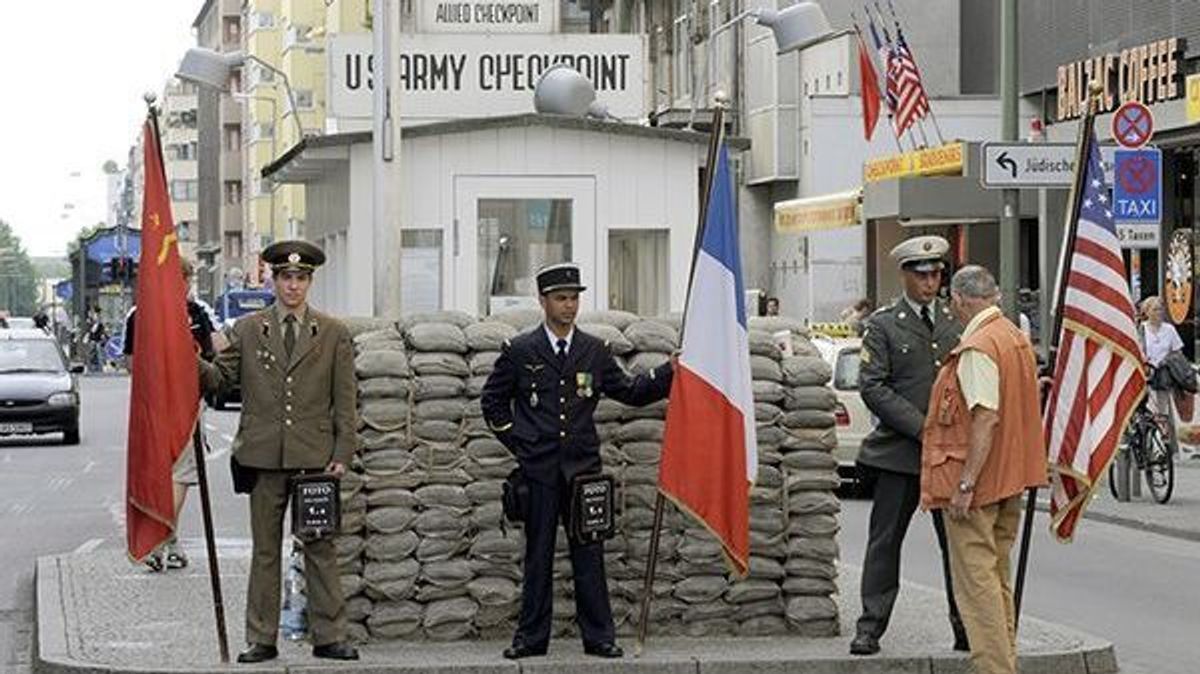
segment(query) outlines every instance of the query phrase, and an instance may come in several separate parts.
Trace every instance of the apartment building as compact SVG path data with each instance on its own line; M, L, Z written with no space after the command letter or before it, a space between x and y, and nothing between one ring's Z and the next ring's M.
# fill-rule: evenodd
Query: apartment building
M195 258L197 244L199 207L198 140L198 87L192 83L180 81L173 78L165 85L160 104L160 130L167 185L181 253L190 258Z
M199 208L196 238L197 272L196 277L199 296L211 302L229 287L243 282L245 274L245 236L243 204L244 197L242 72L238 70L233 75L229 93L201 87L199 91L197 116L199 147L198 152ZM233 52L242 49L242 0L206 0L193 23L198 45L218 52Z

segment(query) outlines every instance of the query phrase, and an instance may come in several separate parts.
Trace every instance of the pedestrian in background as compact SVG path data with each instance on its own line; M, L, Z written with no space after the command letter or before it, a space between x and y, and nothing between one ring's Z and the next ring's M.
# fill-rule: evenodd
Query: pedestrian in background
M873 312L873 306L870 300L866 298L862 298L841 312L840 320L848 325L857 333L861 335L863 322Z
M1149 377L1150 393L1147 401L1152 412L1165 417L1173 422L1171 399L1174 386L1169 372L1163 368L1166 361L1173 353L1182 355L1184 345L1174 325L1164 321L1164 308L1159 296L1151 296L1144 299L1140 306L1142 320L1138 328L1144 354L1151 371Z
M202 385L211 394L240 383L243 403L240 421L232 452L241 488L250 490L252 553L246 608L246 637L250 647L238 656L239 663L258 663L276 658L281 606L281 552L283 519L288 506L290 478L304 472L326 472L341 477L357 449L356 387L352 339L344 324L308 306L307 299L314 271L326 260L323 251L306 241L277 241L262 251L262 258L271 265L276 295L275 305L243 317L226 333L230 343L211 364L200 361ZM336 547L331 536L307 541L304 546L308 615L314 657L341 660L357 660L359 652L347 642L346 610L337 565Z
M961 327L951 316L945 302L937 299L949 245L941 236L921 236L902 242L891 251L904 287L903 298L871 315L864 324L860 374L860 392L865 405L879 421L863 441L857 462L865 484L873 488L873 502L861 582L862 610L849 651L856 655L872 655L880 650L879 640L886 631L900 587L900 560L903 541L920 499L921 432L925 422L930 391L938 368L960 339ZM950 579L949 558L941 512L935 512L932 519L942 554L942 564L955 650L968 650L968 641L959 616Z
M975 674L1014 674L1017 670L1015 619L1010 576L1010 552L1017 535L1023 492L1028 488L1047 484L1046 453L1041 429L1036 359L1030 339L998 309L999 291L993 275L981 266L967 265L954 275L951 285L952 311L965 327L960 345L944 360L933 390L925 423L922 453L921 507L949 514L944 523L949 544L954 590L970 642L971 660Z
M767 297L765 305L765 310L764 315L769 316L778 316L780 313L780 300L776 297Z
M149 555L144 563L153 571L185 568L189 562L185 552L178 545L178 522L190 487L199 483L193 440L189 439L177 459L173 467L175 530L162 547ZM187 302L187 312L192 339L197 352L203 360L213 360L214 354L212 335L214 329L207 313L189 295ZM132 373L135 336L136 306L129 311L125 321L123 340L123 351L127 366ZM190 288L194 272L192 264L186 258L181 258L180 264L185 286ZM202 423L203 402L197 412L196 424Z
M517 632L503 657L513 659L546 655L551 634L555 542L560 519L567 526L573 478L602 471L593 413L602 394L631 406L645 405L667 397L672 381L672 363L666 363L646 374L632 377L623 370L606 342L575 328L580 292L584 291L577 264L567 263L544 267L536 277L545 322L505 344L482 393L481 403L485 419L498 440L515 455L530 496L525 516L525 548L521 607ZM624 652L617 644L604 566L603 542L580 543L570 538L569 547L573 576L576 614L585 653L603 658L621 658Z

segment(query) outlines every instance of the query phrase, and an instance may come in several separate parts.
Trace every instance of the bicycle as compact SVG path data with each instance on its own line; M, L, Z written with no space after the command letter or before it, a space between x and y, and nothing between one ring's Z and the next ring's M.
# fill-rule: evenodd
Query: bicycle
M1135 411L1118 449L1118 455L1127 454L1138 472L1143 473L1153 499L1160 504L1166 504L1172 496L1175 476L1174 460L1174 433L1163 428L1172 422L1170 418L1153 413L1149 408L1147 399L1143 399ZM1108 472L1109 487L1114 499L1118 498L1117 460L1113 460Z

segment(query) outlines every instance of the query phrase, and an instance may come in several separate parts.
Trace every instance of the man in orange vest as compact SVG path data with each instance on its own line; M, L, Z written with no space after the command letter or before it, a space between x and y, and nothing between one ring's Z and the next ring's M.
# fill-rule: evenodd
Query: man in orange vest
M1041 431L1036 358L1028 337L998 310L999 291L993 275L981 266L969 265L956 272L951 283L951 309L965 327L961 341L942 365L930 398L922 444L921 501L923 509L944 510L955 596L969 639L973 668L976 674L1014 674L1017 669L1013 597L1010 582L1010 552L1017 534L1021 508L1021 494L1029 487L1046 485L1047 460Z

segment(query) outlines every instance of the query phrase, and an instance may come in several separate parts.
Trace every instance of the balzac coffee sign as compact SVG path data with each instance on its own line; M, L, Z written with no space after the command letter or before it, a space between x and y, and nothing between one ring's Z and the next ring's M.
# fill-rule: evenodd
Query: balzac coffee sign
M1056 121L1064 121L1081 117L1086 107L1087 95L1090 83L1097 82L1103 87L1099 108L1100 113L1111 112L1124 102L1135 100L1150 105L1178 98L1183 95L1181 60L1186 44L1182 37L1159 40L1059 66L1057 70L1058 103Z

